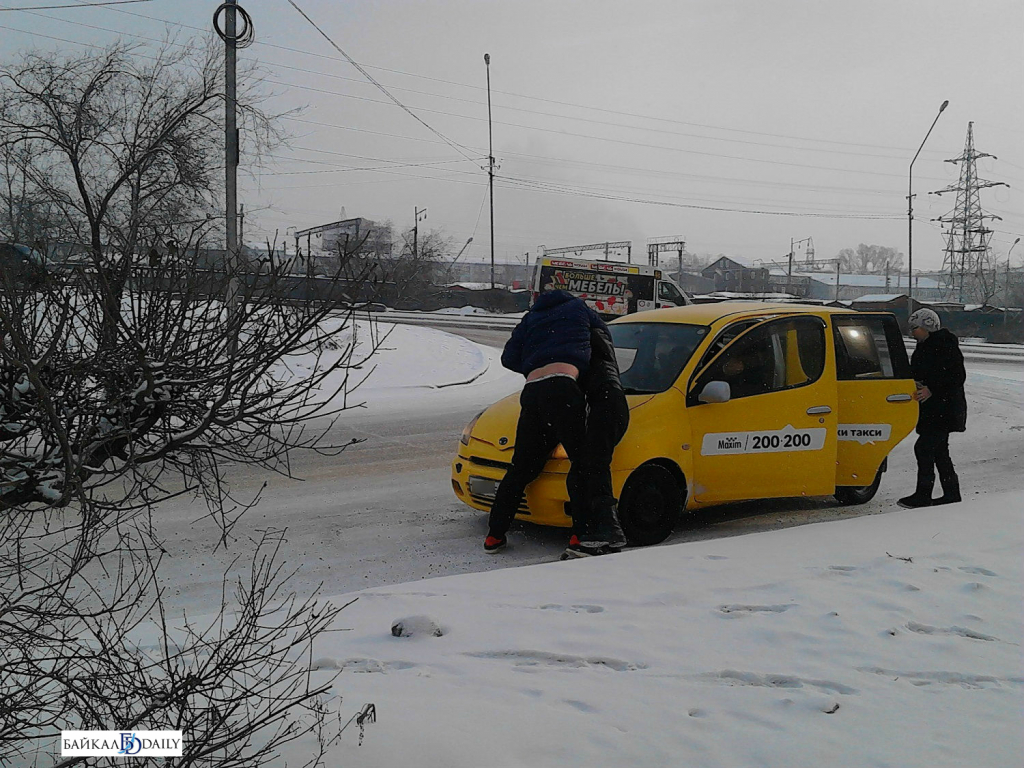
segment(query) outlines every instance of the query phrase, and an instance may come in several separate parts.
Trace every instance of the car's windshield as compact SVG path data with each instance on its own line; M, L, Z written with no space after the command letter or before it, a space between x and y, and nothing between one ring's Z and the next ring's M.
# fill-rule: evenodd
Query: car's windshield
M703 326L674 323L614 323L609 326L620 370L622 384L626 394L646 394L662 392L670 388L697 347L706 336L709 329Z

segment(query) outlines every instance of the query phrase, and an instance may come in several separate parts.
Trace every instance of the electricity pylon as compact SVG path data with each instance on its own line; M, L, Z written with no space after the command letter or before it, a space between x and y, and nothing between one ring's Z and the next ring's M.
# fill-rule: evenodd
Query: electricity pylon
M984 224L987 219L1002 220L999 216L983 213L980 202L980 189L1008 184L983 180L978 177L976 161L980 158L997 158L993 155L976 151L973 138L973 122L969 122L964 151L959 157L944 161L961 165L959 184L931 193L938 195L956 192L956 205L953 213L936 219L944 224L947 238L943 268L945 275L945 291L947 298L957 297L957 301L964 303L965 296L984 301L988 298L986 287L986 266L989 260L989 243L993 232Z

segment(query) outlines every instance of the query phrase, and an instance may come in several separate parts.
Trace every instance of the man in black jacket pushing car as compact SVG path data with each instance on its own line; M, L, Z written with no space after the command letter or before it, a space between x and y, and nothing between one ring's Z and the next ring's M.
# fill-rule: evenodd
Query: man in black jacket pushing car
M931 309L919 309L909 317L909 326L917 345L911 358L911 366L918 388L914 396L920 406L917 432L919 436L914 448L918 466L917 485L914 493L897 501L900 506L911 508L959 502L961 498L959 483L949 452L949 433L965 431L967 411L964 387L966 376L963 357L956 336L942 327L938 315ZM931 499L937 469L943 495L937 499Z

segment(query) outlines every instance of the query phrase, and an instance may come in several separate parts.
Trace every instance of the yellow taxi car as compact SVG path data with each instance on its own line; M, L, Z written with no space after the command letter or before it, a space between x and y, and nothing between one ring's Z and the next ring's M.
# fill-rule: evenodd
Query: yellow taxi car
M890 451L915 428L918 411L907 352L894 315L790 304L731 302L654 310L622 317L609 324L630 409L630 427L614 453L611 470L622 526L631 544L656 544L668 536L683 511L739 500L833 495L843 504L866 503L876 494ZM472 507L488 513L498 484L511 462L519 410L519 396L515 393L484 410L464 429L452 467L452 485L457 498ZM553 453L541 475L527 488L516 518L547 526L568 526L566 481L569 464L560 445Z

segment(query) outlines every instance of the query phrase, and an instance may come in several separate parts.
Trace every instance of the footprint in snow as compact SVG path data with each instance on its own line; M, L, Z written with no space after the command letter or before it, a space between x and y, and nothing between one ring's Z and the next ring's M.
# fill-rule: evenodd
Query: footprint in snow
M946 627L936 627L915 622L909 622L906 626L908 630L919 634L959 636L971 639L1000 642L998 638L984 634L968 628L956 626Z
M961 567L958 569L968 574L981 575L991 577L995 577L999 575L992 571L982 567Z
M545 604L538 607L541 610L552 610L576 613L599 613L604 612L604 608L596 605L582 604L566 606L557 604Z
M754 605L733 604L729 605L722 605L717 609L724 614L747 614L763 612L774 613L781 613L795 606L791 604L769 605Z

